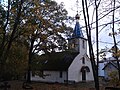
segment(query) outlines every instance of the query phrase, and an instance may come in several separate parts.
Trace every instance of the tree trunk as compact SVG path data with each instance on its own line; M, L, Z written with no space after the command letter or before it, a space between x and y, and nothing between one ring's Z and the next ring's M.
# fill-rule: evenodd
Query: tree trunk
M85 19L85 25L86 25L86 33L87 33L87 38L88 38L88 45L89 45L89 54L90 54L90 60L91 60L92 70L93 70L94 81L95 81L95 88L96 88L96 90L99 90L98 76L97 76L97 71L96 70L97 70L97 67L95 62L95 58L94 58L94 52L93 52L92 41L91 41L91 28L90 28L90 24L89 24L89 14L88 14L87 1L85 0L85 3L84 3L84 0L82 0L83 14L84 15L84 19ZM85 13L85 6L86 6L86 13ZM87 15L87 18L86 15ZM85 6L84 5L85 4ZM87 13L87 14L86 14ZM87 22L88 21L88 22Z
M31 38L31 43L29 52L28 65L27 80L28 83L31 82L31 64L32 60L33 52L32 53L34 42L36 40L32 39Z
M97 74L99 74L98 70L99 66L99 45L98 41L99 43L98 39L99 41L98 37L99 39L98 32L98 9L97 0L95 0L95 4L96 12L96 44L97 54L96 58L97 56L96 61L97 61L96 72L96 89L99 90L99 75Z

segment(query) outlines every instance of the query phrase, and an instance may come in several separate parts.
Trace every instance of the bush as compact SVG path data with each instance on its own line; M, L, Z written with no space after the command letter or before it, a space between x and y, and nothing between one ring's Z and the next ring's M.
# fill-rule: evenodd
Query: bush
M110 84L114 86L115 87L120 86L120 82L118 76L118 72L117 71L113 71L109 74L110 80Z

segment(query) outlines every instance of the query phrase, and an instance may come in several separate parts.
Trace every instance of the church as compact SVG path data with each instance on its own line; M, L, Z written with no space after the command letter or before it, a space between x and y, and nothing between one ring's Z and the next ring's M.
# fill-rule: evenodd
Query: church
M34 74L32 73L31 77L31 81L47 82L50 83L70 83L75 82L73 83L81 82L92 81L94 80L93 75L93 73L91 63L89 58L87 54L87 40L84 36L80 27L79 20L79 15L77 14L75 18L76 18L76 22L74 30L72 35L68 40L68 51L58 52L55 53L55 52L47 54L43 54L40 56L41 58L40 62L41 66L39 70L43 75L42 77L36 74Z

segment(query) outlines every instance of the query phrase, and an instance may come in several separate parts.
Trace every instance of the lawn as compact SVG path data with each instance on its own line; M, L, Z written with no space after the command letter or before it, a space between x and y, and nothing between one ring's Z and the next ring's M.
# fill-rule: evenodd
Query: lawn
M61 84L55 83L57 84L51 84L43 83L35 82L30 83L32 84L28 84L34 88L32 89L26 89L29 90L95 90L94 87L94 82L86 82L88 83L83 82L75 84L69 85ZM6 90L27 90L22 88L23 84L23 81L10 81L7 83L9 83L11 87L8 89ZM104 90L104 88L101 88L101 90ZM0 89L0 90L4 90L5 89Z

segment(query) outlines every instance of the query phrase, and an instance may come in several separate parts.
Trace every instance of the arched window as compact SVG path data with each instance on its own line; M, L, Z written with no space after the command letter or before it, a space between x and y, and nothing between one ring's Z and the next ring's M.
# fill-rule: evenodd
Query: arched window
M85 69L86 72L90 72L90 70L88 66L83 66L81 67L81 71L82 73Z
M85 41L83 39L82 47L85 48Z
M85 64L85 58L83 56L82 60L82 64Z
M63 74L62 75L62 71L60 71L60 78L62 78Z

